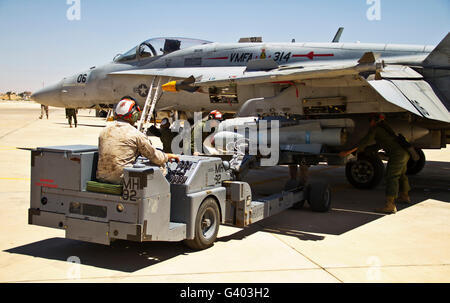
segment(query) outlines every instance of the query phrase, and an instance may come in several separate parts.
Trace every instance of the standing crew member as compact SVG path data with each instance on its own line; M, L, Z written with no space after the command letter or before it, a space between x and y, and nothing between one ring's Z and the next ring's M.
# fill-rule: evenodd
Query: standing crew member
M170 126L171 125L168 118L163 118L161 121L159 130L154 126L152 125L149 129L147 135L151 134L155 136L159 137L163 145L163 151L167 153L172 153L172 151L171 147L172 141L177 134L177 133L171 131Z
M40 119L42 119L44 115L45 112L46 115L47 120L48 118L48 106L43 104L41 104L41 114L39 118Z
M123 168L133 164L138 156L141 155L147 158L153 163L162 167L169 160L173 159L177 161L179 160L178 156L171 154L167 154L154 148L151 144L147 136L140 132L133 126L140 117L141 111L135 100L130 97L124 97L117 105L114 111L114 115L115 121L103 129L99 136L99 158L97 172L97 178L100 182L104 182L116 184L121 184L123 180Z
M374 139L377 145L384 150L389 158L386 170L386 174L385 178L386 182L386 200L384 208L377 210L379 212L391 214L397 211L395 203L395 199L398 197L397 203L411 203L409 195L410 187L406 173L407 167L407 163L410 157L409 153L397 142L397 139L390 127L384 120L384 115L373 116L370 121L370 132L359 142L358 147L348 151L344 151L340 153L340 156L344 157L355 151L362 152Z
M72 129L72 117L75 125L75 127L77 127L77 123L76 110L73 108L66 108L66 117L68 120L70 126Z
M191 151L193 155L199 155L202 153L203 149L203 143L206 138L214 132L212 131L207 131L206 128L206 121L211 121L213 120L217 121L217 124L214 123L209 125L212 128L217 128L218 124L223 120L223 116L222 113L216 110L212 110L208 115L207 120L203 120L200 122L198 122L192 126L191 133ZM194 143L195 141L195 134L201 132L202 135L201 142L202 143L200 147L197 146L197 149L200 148L200 150L196 150L195 147L196 147Z

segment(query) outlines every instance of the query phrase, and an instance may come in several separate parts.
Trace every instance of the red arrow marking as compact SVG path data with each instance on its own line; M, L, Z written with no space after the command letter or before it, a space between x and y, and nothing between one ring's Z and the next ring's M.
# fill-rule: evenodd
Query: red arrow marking
M325 57L334 56L334 54L316 54L312 51L307 54L294 54L293 57L306 57L313 61L314 57Z

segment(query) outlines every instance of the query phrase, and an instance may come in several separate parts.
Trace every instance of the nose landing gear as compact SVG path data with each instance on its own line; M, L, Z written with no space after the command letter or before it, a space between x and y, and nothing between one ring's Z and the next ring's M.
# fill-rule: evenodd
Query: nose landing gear
M355 187L361 189L371 189L377 186L381 181L383 176L384 170L384 164L378 156L374 154L359 154L357 160L353 161L349 161L346 165L346 176L348 181Z

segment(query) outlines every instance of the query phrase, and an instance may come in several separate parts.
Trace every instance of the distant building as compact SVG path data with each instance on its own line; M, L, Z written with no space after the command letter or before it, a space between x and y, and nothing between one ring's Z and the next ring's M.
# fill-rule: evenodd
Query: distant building
M29 91L25 91L19 94L19 96L24 100L30 100L30 97L32 93Z
M9 91L5 93L0 93L0 100L10 100L14 101L21 100L30 100L30 99L32 92L28 91L24 91L24 92L18 94L14 92L10 91Z

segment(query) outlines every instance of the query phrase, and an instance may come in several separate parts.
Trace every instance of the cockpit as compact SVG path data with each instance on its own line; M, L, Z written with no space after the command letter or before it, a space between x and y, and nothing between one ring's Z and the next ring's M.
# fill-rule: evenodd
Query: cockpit
M155 57L163 55L179 50L184 49L198 45L213 43L210 41L196 39L186 38L165 37L167 38L155 38L149 39L134 47L127 52L123 54L118 55L114 58L114 62L120 62L151 57Z

